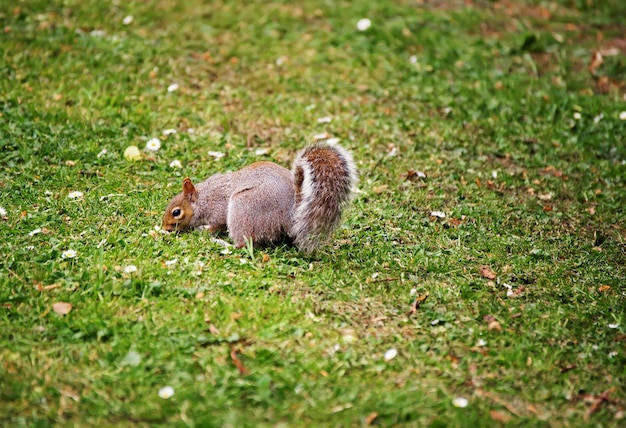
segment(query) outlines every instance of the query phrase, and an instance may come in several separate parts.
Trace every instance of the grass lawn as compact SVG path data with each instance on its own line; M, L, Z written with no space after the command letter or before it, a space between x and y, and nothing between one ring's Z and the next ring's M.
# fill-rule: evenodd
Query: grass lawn
M344 2L319 1L285 2L30 0L0 4L0 426L501 426L623 426L626 422L626 35L626 3L621 0L492 1L416 0ZM324 132L354 153L360 173L359 190L332 242L308 256L288 246L236 250L223 248L207 231L168 236L155 231L166 205L187 175L195 181L260 160L271 160L288 167L296 151ZM128 146L140 147L141 161L124 159ZM152 138L161 139L158 152L145 149Z

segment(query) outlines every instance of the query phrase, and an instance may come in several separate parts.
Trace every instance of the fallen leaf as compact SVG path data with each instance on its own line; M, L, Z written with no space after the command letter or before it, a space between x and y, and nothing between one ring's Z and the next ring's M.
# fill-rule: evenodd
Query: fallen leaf
M594 51L589 65L589 70L592 75L596 75L596 72L597 68L601 67L603 63L603 59L602 54L598 51Z
M60 315L64 315L68 314L71 310L73 306L69 303L63 302L57 302L52 304L52 309L53 307L54 312Z
M365 425L367 426L372 425L372 424L376 418L377 418L378 414L377 412L372 412L366 417L365 421Z
M562 366L558 369L560 369L560 373L566 373L578 367L577 366L576 364L570 364L568 365Z
M496 278L496 274L493 271L489 266L481 266L480 269L480 274L485 278L492 280Z
M413 303L411 304L411 308L408 314L409 315L415 314L423 302L427 299L429 294L427 293L417 297Z
M245 375L247 371L242 362L237 355L237 350L233 347L231 347L230 354L230 356L234 366L238 369L238 370L241 376Z
M373 193L379 194L385 192L388 188L390 186L386 185L379 185L381 186L376 186L371 189L375 192Z
M598 292L606 292L611 290L611 286L607 285L603 285L598 288Z
M507 423L512 419L510 415L494 410L492 410L489 412L492 419L499 422L503 423Z

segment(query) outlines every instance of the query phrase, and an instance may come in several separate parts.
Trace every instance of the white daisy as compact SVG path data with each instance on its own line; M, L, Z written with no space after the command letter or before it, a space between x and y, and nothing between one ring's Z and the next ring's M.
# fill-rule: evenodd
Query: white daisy
M170 92L174 92L178 90L179 89L179 85L177 83L173 83L167 87L167 91Z
M619 327L620 326L616 323L611 323L613 324L609 324L608 327L611 329L615 329Z
M174 394L175 392L173 387L170 386L166 386L161 388L158 390L158 396L163 399L167 399L171 398Z
M178 160L174 160L169 164L170 168L182 168L182 165L180 161Z
M0 217L3 217L7 215L7 211L2 207L0 207Z
M68 194L68 198L73 199L75 199L80 198L84 196L83 192L79 191L73 191Z
M365 31L370 28L371 24L371 20L367 18L363 18L357 22L357 29L360 31Z
M153 138L149 140L148 140L146 144L146 150L154 151L154 152L158 151L161 147L161 141L157 138Z
M124 268L124 272L129 274L137 271L137 267L134 265L129 265Z
M388 350L387 350L384 355L384 359L385 361L389 361L395 358L397 355L398 354L397 349L393 348L392 348Z
M409 60L411 64L415 64L419 61L418 60L417 56L413 55L409 57Z
M219 159L225 156L225 154L221 152L213 151L208 151L208 155L217 159Z
M141 154L137 146L130 146L125 149L123 156L126 159L130 161L136 161L141 159Z
M32 236L31 237L38 234L42 232L42 230L41 228L37 228L28 233L28 236Z
M332 117L328 116L327 117L323 117L318 119L317 122L321 124L322 123L330 123L332 121Z
M463 408L467 407L468 404L468 400L465 398L461 397L457 397L452 400L452 402L453 406L459 408Z
M576 120L581 120L582 118L582 116L580 112L574 112L573 117Z
M75 258L77 254L77 252L76 251L72 249L69 249L62 252L62 258Z
M176 129L166 129L162 131L163 135L165 136L178 133Z
M132 23L134 19L132 15L131 17L130 15L124 18L122 22L123 22L124 25L128 25Z
M626 111L623 111L619 113L619 119L622 120L626 120Z

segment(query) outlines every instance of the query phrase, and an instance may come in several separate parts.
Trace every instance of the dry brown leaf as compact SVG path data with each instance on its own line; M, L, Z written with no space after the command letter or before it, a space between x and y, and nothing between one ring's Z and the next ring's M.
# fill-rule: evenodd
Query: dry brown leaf
M365 421L365 425L367 426L372 425L372 424L376 418L377 418L378 414L377 412L372 412L366 417Z
M589 66L589 70L591 74L595 75L596 73L597 68L601 67L603 63L603 59L602 54L598 51L594 51Z
M507 423L513 418L509 415L495 410L491 410L490 413L491 418L496 421L503 423Z
M409 315L415 314L419 308L422 303L427 299L429 294L427 293L417 297L413 303L411 304L411 308L408 314Z
M481 266L480 269L480 274L485 278L492 280L496 278L496 274L493 271L489 266Z
M230 354L230 356L234 366L238 369L238 370L241 376L245 375L247 371L242 362L237 355L237 350L233 347L231 347Z
M602 285L598 288L598 292L606 292L611 290L611 286L607 285Z
M52 309L53 307L54 312L60 315L65 315L69 313L71 311L72 307L71 303L63 302L57 302L52 304Z

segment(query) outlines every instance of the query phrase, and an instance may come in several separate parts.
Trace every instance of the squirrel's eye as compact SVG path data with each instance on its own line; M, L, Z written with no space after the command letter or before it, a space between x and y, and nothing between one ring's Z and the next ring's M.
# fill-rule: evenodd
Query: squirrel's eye
M182 210L179 208L175 208L172 212L172 216L175 218L179 218L182 214Z

